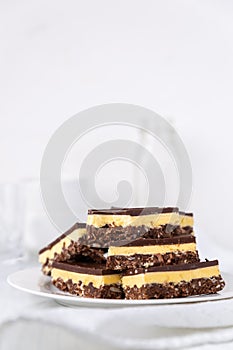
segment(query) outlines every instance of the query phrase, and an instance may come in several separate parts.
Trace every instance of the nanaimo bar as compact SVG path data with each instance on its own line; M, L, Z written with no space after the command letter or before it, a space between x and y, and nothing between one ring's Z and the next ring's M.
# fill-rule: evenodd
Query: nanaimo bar
M194 236L190 235L186 235L184 236L160 239L155 239L139 238L131 242L117 246L110 246L108 250L107 263L107 267L114 270L122 270L135 269L143 267L169 265L192 263L199 261L198 251L196 249L196 241Z
M90 248L84 245L79 242L80 238L84 236L86 232L86 223L76 223L67 231L61 235L47 246L39 251L39 261L42 265L42 270L45 275L51 275L52 263L54 260L59 261L65 261L72 258L80 259L87 258L94 261L101 262L105 261L104 255L105 251L101 249Z
M207 294L213 294L218 292L224 288L225 284L219 271L218 260L213 261L197 262L198 263L170 266L150 267L146 269L139 269L132 274L132 271L126 271L122 279L122 284L126 299L148 299L188 297L189 296Z
M152 238L165 238L183 235L184 234L180 228L180 217L178 208L174 208L170 207L166 208L150 207L145 208L128 208L118 209L120 208L103 209L99 210L93 209L88 210L87 227L87 233L86 237L88 241L87 245L99 247L109 247L113 241L114 242L123 240L132 241L139 237Z
M75 262L70 261L66 262L54 262L52 272L51 271L52 282L57 288L64 292L67 292L74 295L90 298L123 299L123 293L121 285L121 278L120 274L116 271L107 270L105 264L99 264L87 262Z

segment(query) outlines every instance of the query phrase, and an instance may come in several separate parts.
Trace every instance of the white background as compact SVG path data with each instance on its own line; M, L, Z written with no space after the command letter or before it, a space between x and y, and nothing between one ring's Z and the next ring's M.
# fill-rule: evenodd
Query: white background
M102 1L54 1L0 1L0 116L1 120L0 137L1 160L0 183L18 182L28 178L38 179L43 152L54 131L66 120L77 112L94 105L112 102L123 102L141 105L154 110L172 123L186 145L192 164L194 178L192 199L189 210L194 210L200 241L211 238L213 247L217 243L229 248L233 247L231 223L233 203L232 128L233 105L232 101L233 79L233 2L224 0L168 1Z

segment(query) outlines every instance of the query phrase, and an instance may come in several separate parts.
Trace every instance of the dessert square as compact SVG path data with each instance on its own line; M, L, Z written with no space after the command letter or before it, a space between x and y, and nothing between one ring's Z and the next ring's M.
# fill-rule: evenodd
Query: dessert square
M143 267L169 265L181 264L198 262L199 260L198 252L196 249L196 241L194 236L189 235L177 237L160 239L155 239L139 238L129 243L123 244L122 242L120 246L110 246L108 250L107 267L114 270L122 270L135 269Z
M146 269L141 268L136 271L131 271L125 272L122 278L122 284L126 299L148 299L188 297L189 296L205 294L213 294L218 292L224 288L225 284L219 271L218 260L213 261L199 262L200 263L189 264L170 266L150 267Z
M99 264L87 262L74 262L71 261L67 262L53 262L53 268L51 272L52 282L56 287L65 292L68 292L74 295L91 298L121 299L123 298L123 293L121 285L121 278L120 274L116 271L108 270L105 264Z
M141 237L157 239L155 238L168 238L176 236L180 236L186 234L190 234L190 228L188 233L188 231L180 227L180 216L178 208L169 207L165 208L151 207L145 208L128 208L122 209L118 208L110 209L92 209L88 210L87 227L87 233L85 237L87 241L85 244L95 247L109 247L113 242L122 241L131 241Z
M45 275L50 275L53 260L59 255L72 244L77 241L80 237L86 233L86 224L82 223L75 223L72 227L53 241L48 245L40 250L39 253L39 261L42 265L42 270Z
M76 223L67 231L61 235L55 240L46 247L40 250L39 255L39 261L42 265L42 270L45 275L50 275L53 261L66 261L70 259L83 260L87 260L94 261L100 263L105 263L106 260L104 256L106 249L92 248L80 243L80 238L86 235L86 224L82 223Z

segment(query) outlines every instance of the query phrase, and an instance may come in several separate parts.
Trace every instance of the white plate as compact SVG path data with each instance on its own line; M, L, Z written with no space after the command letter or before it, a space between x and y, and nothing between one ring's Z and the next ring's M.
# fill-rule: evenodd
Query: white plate
M74 307L74 306L118 307L148 305L173 304L202 302L233 298L233 276L229 274L222 274L226 284L224 290L219 293L212 295L205 295L182 298L168 299L133 300L98 299L84 298L64 293L60 291L52 285L49 277L43 276L39 268L37 267L32 268L19 271L8 276L7 280L10 285L15 288L25 292L44 297L53 299L60 304Z

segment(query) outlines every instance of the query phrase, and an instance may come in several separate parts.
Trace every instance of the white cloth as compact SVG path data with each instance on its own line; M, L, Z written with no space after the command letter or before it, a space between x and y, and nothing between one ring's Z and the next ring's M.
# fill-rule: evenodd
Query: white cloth
M6 284L5 277L9 273L23 267L18 264L4 264L1 273L3 278L1 284L0 345L0 349L8 350L17 346L17 349L31 349L33 343L33 349L84 349L139 349L204 349L233 349L233 299L215 302L207 302L199 304L168 305L107 309L78 307L80 308L69 308L60 306L53 301L34 296L15 290Z

